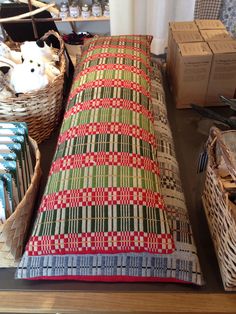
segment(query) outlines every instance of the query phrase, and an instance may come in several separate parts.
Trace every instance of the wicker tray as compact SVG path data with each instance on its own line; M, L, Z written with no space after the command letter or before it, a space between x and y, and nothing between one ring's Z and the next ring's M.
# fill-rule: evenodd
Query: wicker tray
M236 146L235 141L236 135L236 131L229 131L221 132L215 128L211 128L210 135L208 142L208 161L205 184L202 198L205 211L214 246L219 265L224 288L227 291L236 291L236 220L234 211L230 204L228 196L229 196L222 183L222 180L218 173L218 167L220 158L223 158L224 161L232 178L232 182L235 182L236 187L236 164L235 160L236 152Z
M22 94L18 97L12 97L0 102L0 121L17 121L21 122L23 121L27 123L29 131L29 135L39 143L48 138L52 132L60 122L63 104L63 95L64 77L66 69L66 62L64 54L64 42L58 33L51 30L44 35L41 39L45 39L52 35L58 38L60 45L60 49L56 50L60 59L58 67L62 73L58 76L44 88L34 92ZM19 45L15 42L16 51Z
M37 145L37 142L30 138L30 145L32 149L33 153L35 157L35 163L34 172L31 183L24 197L17 207L12 215L8 218L4 224L0 224L0 267L12 267L17 265L17 261L22 255L25 243L25 238L30 224L31 218L32 213L41 177L40 160L40 152Z

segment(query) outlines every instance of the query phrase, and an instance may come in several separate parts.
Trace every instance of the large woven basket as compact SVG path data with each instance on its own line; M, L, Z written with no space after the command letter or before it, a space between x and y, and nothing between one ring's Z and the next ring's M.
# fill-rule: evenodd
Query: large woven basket
M58 67L62 73L58 76L44 88L34 92L22 94L17 97L12 97L0 102L0 121L17 121L21 122L23 121L27 123L29 131L29 135L39 143L48 138L52 132L60 122L63 104L63 95L64 77L66 69L66 62L64 54L64 42L58 33L52 30L44 35L41 39L45 40L52 35L57 37L60 43L60 49L56 51L59 57ZM15 42L15 49L18 49L19 44Z
M35 201L39 186L41 176L40 161L40 152L37 145L37 142L30 138L30 145L33 153L35 157L35 162L34 173L32 178L31 183L24 197L18 205L13 214L8 218L4 224L0 224L0 267L12 267L17 265L17 261L22 255L25 243L27 232L29 228Z
M225 290L230 291L236 291L236 220L235 209L230 205L232 204L229 200L229 194L222 183L222 179L219 174L218 166L222 157L232 179L232 186L236 188L236 144L235 140L236 136L236 131L229 131L221 132L216 128L211 128L210 135L208 142L208 161L205 184L202 198L204 207L216 253L223 283Z

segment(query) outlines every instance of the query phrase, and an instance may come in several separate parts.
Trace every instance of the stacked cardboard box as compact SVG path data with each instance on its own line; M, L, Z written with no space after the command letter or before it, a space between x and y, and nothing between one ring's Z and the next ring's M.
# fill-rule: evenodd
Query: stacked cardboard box
M219 95L223 95L230 98L234 97L236 82L236 41L232 39L226 30L222 22L218 20L197 20L192 22L170 22L169 30L167 64L167 68L169 79L177 108L187 108L191 106L191 103L196 103L203 106L219 105Z
M178 44L178 48L176 57L175 72L175 80L173 83L173 91L177 108L188 107L193 103L204 105L210 71L211 67L212 57L212 53L206 42L200 42L198 43L188 43Z
M222 95L229 98L233 98L234 96L236 85L236 40L221 41L213 41L208 43L210 48L213 53L212 65L209 79L208 88L206 96L205 105L209 106L213 106L219 102L219 96Z
M169 66L168 70L172 80L173 84L174 85L175 79L175 71L176 59L178 51L178 44L183 43L190 43L201 42L203 41L202 37L199 32L200 31L195 30L193 31L172 31L170 37L171 35L170 41L169 39L170 45L170 52L169 59L167 63ZM173 87L174 90L174 86L173 85Z
M223 29L219 30L200 30L200 33L205 42L217 41L226 40L231 40L231 38L229 34L226 30L222 30Z
M197 31L176 31L172 32L172 34L173 39L172 40L172 53L173 55L170 66L170 72L169 70L171 77L173 94L177 89L176 84L178 80L176 76L177 72L178 73L176 70L177 57L178 59L179 46L180 44L189 43L195 43L202 42L202 38L199 32ZM196 48L196 45L192 45L195 46Z
M188 41L192 42L194 35L192 36L192 34L193 32L198 35L200 36L200 41L202 41L202 39L198 30L197 25L193 22L170 22L169 27L168 47L167 62L167 70L169 74L169 75L172 79L172 75L174 72L174 68L176 49L176 44L180 42L182 43L184 42L188 42ZM176 40L176 36L180 33L181 40L177 41ZM191 36L193 37L191 41L190 35Z
M195 19L195 24L196 24L199 30L218 30L222 29L225 30L225 27L223 23L219 20L209 20L205 19L203 20L197 19L196 21Z

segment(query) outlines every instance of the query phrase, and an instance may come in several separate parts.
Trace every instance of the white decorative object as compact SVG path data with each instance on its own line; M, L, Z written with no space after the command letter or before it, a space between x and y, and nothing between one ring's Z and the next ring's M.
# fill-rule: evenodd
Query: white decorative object
M83 18L89 18L90 17L90 13L89 6L86 4L85 3L82 7L82 9L81 14Z
M101 4L98 0L94 0L94 2L92 6L92 14L94 17L98 17L102 16L102 8Z
M110 9L109 2L106 2L104 5L104 10L103 15L109 17L110 15Z
M60 7L60 11L59 16L62 18L60 19L64 19L68 18L69 14L69 6L67 1L65 0L61 2Z
M9 74L9 80L10 84L16 93L26 93L41 89L45 87L49 82L48 78L45 72L45 66L43 62L39 59L40 60L34 59L25 59L23 63L21 64L15 64L13 68L10 69Z
M69 13L70 17L75 18L77 18L80 14L80 8L77 0L73 0L70 5L69 8Z
M33 57L35 59L40 59L44 61L45 62L54 62L58 61L58 56L55 52L54 54L53 48L47 45L46 42L42 41L43 40L39 40L37 41L27 41L22 44L20 48L23 59L29 59Z

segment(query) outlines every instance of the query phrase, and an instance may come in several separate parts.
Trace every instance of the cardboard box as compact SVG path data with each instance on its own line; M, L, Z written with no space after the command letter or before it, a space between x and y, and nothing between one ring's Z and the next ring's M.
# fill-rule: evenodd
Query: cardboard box
M213 54L212 64L211 68L209 81L206 98L205 104L209 106L214 105L221 104L219 100L219 96L222 95L229 98L233 98L234 96L236 85L236 40L230 40L228 41L214 41L208 43L211 50Z
M232 39L230 35L227 30L219 29L221 30L200 30L200 33L202 37L206 42L215 41L224 40L228 40Z
M170 22L169 25L169 30L174 31L198 31L198 28L194 21L191 21L187 22Z
M171 52L170 64L171 84L173 91L175 87L174 85L175 79L175 74L176 70L175 69L176 61L177 49L177 45L180 43L186 43L203 42L203 39L199 31L172 31L172 39Z
M203 41L203 39L199 31L172 31L170 30L169 38L169 42L167 58L167 66L169 78L170 82L172 83L174 74L176 54L177 44L180 43L195 42L199 42Z
M200 42L198 43L182 43L178 44L177 48L175 72L175 84L174 96L177 109L178 108L188 108L193 103L201 105L205 105L205 100L208 82L212 59L212 53L207 43L205 42Z
M198 20L195 20L196 25L198 26L199 30L207 30L216 29L214 30L219 29L217 30L221 29L225 29L225 27L223 23L219 20L200 19L196 19Z
M170 22L169 25L168 42L167 61L167 72L169 76L170 80L171 78L171 73L173 52L173 46L172 48L173 41L172 32L181 31L198 31L198 28L193 20L189 22Z

